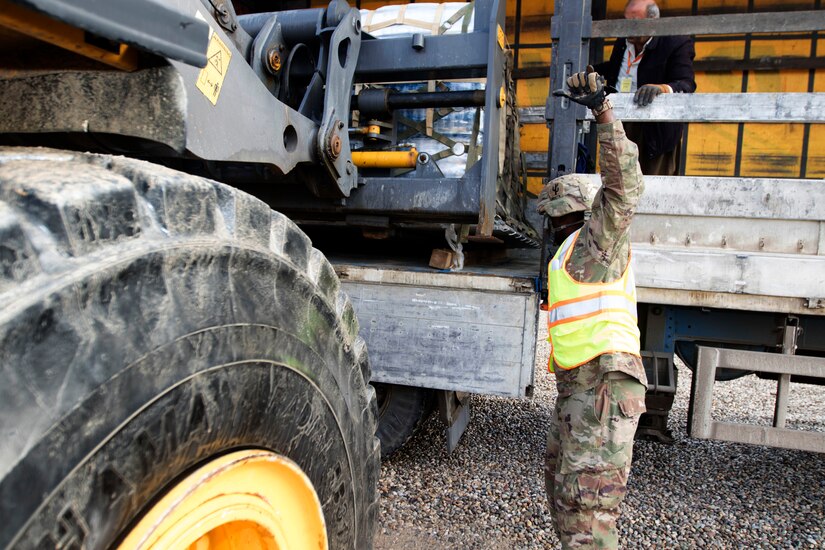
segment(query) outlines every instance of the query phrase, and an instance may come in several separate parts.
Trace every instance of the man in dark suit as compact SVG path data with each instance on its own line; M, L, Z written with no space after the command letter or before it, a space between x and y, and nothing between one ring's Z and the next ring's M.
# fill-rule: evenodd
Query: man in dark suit
M641 106L647 106L661 93L694 93L696 86L693 65L695 54L693 39L689 37L666 36L620 38L615 44L609 61L596 66L595 71L605 76L607 82L623 93L634 93L634 102ZM674 175L678 174L683 123L632 123L626 122L625 127L627 136L639 146L640 153L639 161L645 175ZM659 18L659 9L654 0L629 0L623 16L627 19Z

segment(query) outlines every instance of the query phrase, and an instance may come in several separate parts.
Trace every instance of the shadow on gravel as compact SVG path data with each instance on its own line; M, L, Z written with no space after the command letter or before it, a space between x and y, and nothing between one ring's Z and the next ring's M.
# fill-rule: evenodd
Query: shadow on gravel
M552 377L539 367L536 374L536 397L526 400L473 396L471 425L452 457L446 454L441 422L433 416L411 443L383 464L380 482L381 512L375 549L533 549L558 547L547 512L542 469L546 426L555 396ZM636 443L634 465L620 526L623 548L825 548L825 455L690 439L685 434L690 372L681 367L678 393L670 421L676 442L670 446L642 440ZM714 394L718 417L730 420L770 421L772 383L751 376L719 385ZM800 386L791 393L791 412L798 411L795 422L813 430L825 431L825 388Z
M825 455L807 452L693 439L686 436L687 407L691 373L683 367L679 374L679 392L670 423L676 439L673 445L662 445L645 441L636 442L632 477L624 509L623 528L627 538L643 545L694 548L701 548L715 543L722 547L739 548L825 548ZM715 404L714 417L728 421L770 424L775 383L750 376L735 381L718 384L714 392ZM792 389L791 412L801 412L792 424L809 430L825 431L825 387L794 385Z
M435 415L428 420L420 433L404 448L383 464L379 488L381 499L380 529L376 541L376 550L419 548L430 550L462 548L508 549L553 547L555 541L545 503L542 466L548 409L536 400L517 400L474 396L472 403L472 420L459 446L451 456L447 456L442 424Z

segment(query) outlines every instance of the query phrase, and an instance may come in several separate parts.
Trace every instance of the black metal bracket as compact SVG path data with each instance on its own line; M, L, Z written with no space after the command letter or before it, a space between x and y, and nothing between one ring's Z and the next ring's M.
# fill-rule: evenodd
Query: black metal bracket
M569 76L585 69L589 56L589 30L592 24L591 15L591 0L556 0L554 15L551 26L553 39L551 70L551 81L556 88L561 87ZM545 118L552 127L550 134L548 175L550 179L575 171L581 123L585 118L586 112L583 106L571 102L566 98L549 95L546 103Z
M353 8L344 17L332 33L326 51L326 64L324 107L321 125L318 132L316 145L319 153L319 158L336 184L336 188L332 190L332 194L347 197L357 184L357 169L352 161L348 128L350 116L350 102L352 86L361 43L361 29L360 12ZM319 196L329 196L331 193L319 189Z
M252 47L251 66L255 73L274 96L278 96L280 92L281 80L281 71L285 62L284 58L285 44L280 24L277 14L273 14L267 21L255 37Z
M209 0L214 12L215 19L222 28L231 33L235 31L238 27L237 20L237 16L234 10L234 7L231 1L223 0Z

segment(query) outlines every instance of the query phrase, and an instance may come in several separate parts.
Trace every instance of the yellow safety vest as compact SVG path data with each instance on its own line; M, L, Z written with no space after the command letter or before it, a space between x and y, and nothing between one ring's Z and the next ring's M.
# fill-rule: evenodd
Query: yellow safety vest
M549 264L548 275L548 295L549 301L548 322L549 342L553 348L547 369L554 373L554 364L566 370L575 368L603 354L621 352L640 356L640 334L637 323L635 284L630 262L621 278L608 283L585 283L576 281L570 276L565 267L569 259L579 230L566 239Z

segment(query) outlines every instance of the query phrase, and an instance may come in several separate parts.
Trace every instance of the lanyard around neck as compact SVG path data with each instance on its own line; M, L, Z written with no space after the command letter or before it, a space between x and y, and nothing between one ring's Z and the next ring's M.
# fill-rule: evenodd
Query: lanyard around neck
M630 52L628 47L628 61L626 70L626 74L630 74L631 69L633 65L640 62L644 55L646 45L644 45L640 53L635 57L636 58L631 60Z

